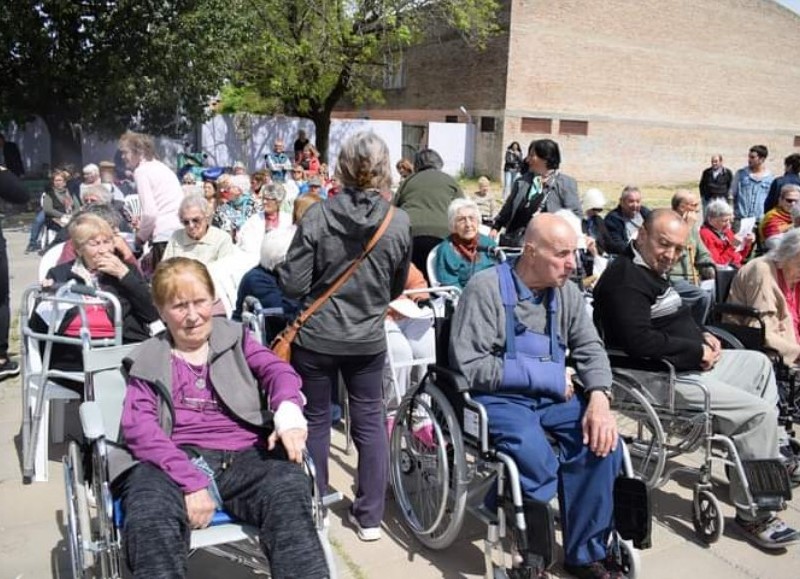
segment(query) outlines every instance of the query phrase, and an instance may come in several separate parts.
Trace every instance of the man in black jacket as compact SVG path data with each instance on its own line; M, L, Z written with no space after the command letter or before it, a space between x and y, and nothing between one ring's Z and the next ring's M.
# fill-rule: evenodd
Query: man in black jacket
M705 169L702 174L699 184L699 188L704 209L711 201L719 198L727 200L730 187L732 182L733 176L732 172L727 168L723 166L723 158L721 154L714 154L711 159L711 166Z
M594 290L595 318L600 323L607 345L623 349L632 358L665 359L674 365L677 372L675 384L676 404L686 408L703 410L704 394L697 384L702 383L710 392L715 432L731 437L742 460L775 459L780 456L779 442L784 433L777 423L778 391L770 360L761 352L724 350L714 336L697 326L692 315L668 280L668 275L689 241L689 227L679 214L667 209L657 209L650 214L639 231L637 238L622 255L608 266ZM788 526L771 512L764 511L753 517L748 509L737 508L736 521L747 539L766 549L781 549L800 540L800 534ZM748 504L740 481L734 476L731 481L731 496L736 505Z
M621 254L625 252L630 241L637 237L639 229L649 214L651 210L642 204L642 196L638 187L633 185L627 185L621 192L618 206L605 217L605 225L608 233L606 250L611 254Z
M18 363L8 358L8 344L10 317L9 294L9 275L8 258L5 238L2 234L2 228L0 228L0 380L19 373L19 367ZM19 204L28 203L28 193L20 180L3 166L0 166L0 198L12 203Z

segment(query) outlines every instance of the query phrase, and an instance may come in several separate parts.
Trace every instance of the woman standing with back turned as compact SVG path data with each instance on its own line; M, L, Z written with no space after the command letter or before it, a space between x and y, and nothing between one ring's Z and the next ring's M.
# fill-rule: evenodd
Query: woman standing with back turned
M358 451L357 491L349 518L363 541L379 540L388 471L388 442L383 424L382 379L386 347L384 321L389 302L401 294L406 280L411 246L409 218L405 212L393 208L380 194L391 189L391 176L388 146L374 133L357 133L346 141L339 155L337 173L344 190L333 198L312 205L297 225L297 230L284 262L278 269L279 280L286 297L300 299L304 310L331 286L361 254L389 214L388 227L352 275L308 320L298 333L292 348L292 364L302 378L309 432L308 447L317 469L317 482L322 493L327 491L331 393L341 372L347 389L351 410L353 439Z

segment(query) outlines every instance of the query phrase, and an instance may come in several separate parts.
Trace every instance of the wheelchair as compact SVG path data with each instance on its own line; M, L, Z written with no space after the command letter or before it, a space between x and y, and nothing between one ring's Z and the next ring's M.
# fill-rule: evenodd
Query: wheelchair
M116 457L121 448L119 426L125 389L125 379L121 367L122 361L137 345L130 344L84 352L84 371L86 378L86 401L81 404L80 416L84 442L71 441L63 459L66 502L66 519L72 574L74 578L101 577L105 579L117 579L123 577L122 546L123 515L120 500L115 500L112 482L115 472ZM259 546L257 529L233 520L225 511L216 511L209 528L191 531L190 556L199 548L261 573L268 574L268 563ZM332 577L336 578L336 571L323 520L323 504L337 497L321 499L316 490L314 465L306 455L304 462L312 495L312 514Z
M535 502L523 498L517 465L510 456L493 448L488 432L488 420L485 408L471 397L466 379L458 373L443 367L431 366L421 384L405 397L398 411L390 442L390 479L404 525L426 547L439 551L451 545L459 535L467 512L488 526L484 547L485 575L487 579L543 577L555 561L554 515L549 504ZM638 550L650 546L650 513L648 489L635 477L628 455L623 446L623 476L616 480L614 491L614 517L616 530L609 537L609 554L628 577L642 576ZM483 498L497 485L498 509L493 513L483 506ZM507 567L507 551L510 555L511 566Z
M745 504L736 503L736 507L746 509L754 516L761 509L783 510L792 496L788 473L780 460L742 460L730 437L714 433L709 390L700 382L694 384L703 392L704 410L692 410L676 406L675 367L665 360L633 360L613 349L609 353L614 377L612 411L615 415L621 439L625 441L628 448L634 473L651 489L662 487L679 471L699 475L693 488L692 521L697 538L705 544L712 544L721 537L724 527L724 519L719 502L712 490L712 465L718 463L724 465L729 481L734 471L743 486L747 499ZM699 467L675 465L669 462L680 455L690 453L701 450L703 458Z

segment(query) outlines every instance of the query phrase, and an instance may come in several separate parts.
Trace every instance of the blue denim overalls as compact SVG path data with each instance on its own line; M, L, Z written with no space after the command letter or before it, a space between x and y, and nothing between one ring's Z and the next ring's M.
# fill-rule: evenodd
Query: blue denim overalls
M548 290L543 301L548 310L545 334L533 332L522 325L513 311L518 301L535 301L534 296L512 270L513 263L506 262L496 267L506 318L506 347L502 382L495 393L474 393L473 398L485 406L489 417L489 431L494 447L514 457L519 470L523 494L530 499L546 503L558 492L563 525L565 559L568 563L581 565L605 558L607 538L612 527L614 481L621 468L621 455L619 447L606 458L598 458L583 444L582 421L585 405L581 396L577 395L564 402L565 376L565 347L557 340L557 293L553 288ZM545 433L553 437L558 444L558 455L553 449Z

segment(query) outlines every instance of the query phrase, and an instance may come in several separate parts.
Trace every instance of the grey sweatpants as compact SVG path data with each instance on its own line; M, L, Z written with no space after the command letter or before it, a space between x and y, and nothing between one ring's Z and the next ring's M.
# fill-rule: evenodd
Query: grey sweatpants
M276 579L300 578L321 579L329 576L323 550L312 518L309 480L299 465L289 462L276 451L269 452L262 447L243 450L225 455L226 469L222 469L223 451L199 451L216 474L216 480L226 511L235 518L258 527L262 547L270 562L271 576ZM163 471L149 464L142 463L133 468L122 484L121 494L125 516L123 540L128 563L136 578L161 579L179 579L186 576L190 532L183 492Z
M771 362L765 355L759 352L743 350L724 350L720 359L713 369L703 372L685 372L677 374L676 387L676 406L702 410L704 402L703 393L696 383L701 382L710 392L711 410L714 417L714 433L730 436L742 460L755 459L770 459L779 457L779 439L780 427L777 421L779 394ZM738 504L746 503L744 492L738 481L731 481L731 499Z

